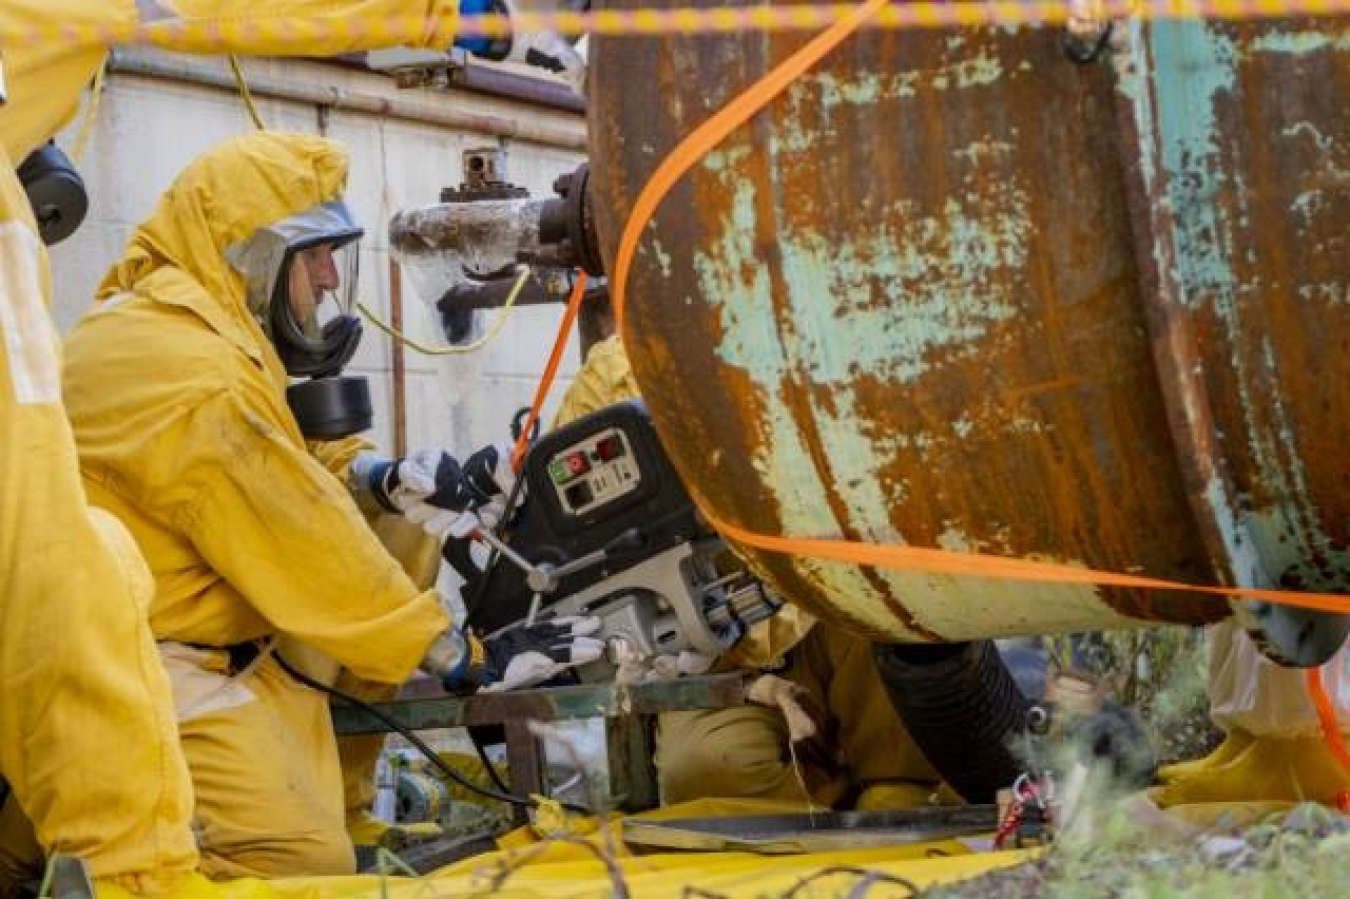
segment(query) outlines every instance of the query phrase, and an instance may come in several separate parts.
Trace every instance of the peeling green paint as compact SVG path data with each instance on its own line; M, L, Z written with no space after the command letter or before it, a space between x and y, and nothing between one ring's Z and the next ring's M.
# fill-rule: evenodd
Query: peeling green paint
M1305 121L1296 123L1283 129L1282 136L1289 137L1295 137L1306 134L1314 141L1319 151L1327 152L1333 149L1333 142L1331 138L1323 134L1317 126L1310 122Z
M906 206L890 209L874 234L855 243L833 244L803 229L780 233L778 249L785 295L776 299L792 308L790 327L778 325L769 277L756 253L758 190L765 189L742 177L735 166L738 149L709 159L704 168L718 177L730 200L721 234L695 254L694 267L702 295L717 297L723 337L715 350L724 364L744 370L755 387L765 440L751 461L760 477L772 484L786 533L837 535L839 524L825 498L833 493L843 505L847 524L867 539L902 542L904 536L889 531L889 505L903 500L906 485L883 482L895 454L912 435L876 436L852 384L861 374L903 384L920 377L944 358L960 358L993 328L1016 317L1017 308L999 287L1025 267L1030 228L1027 194L1014 182L1006 182L980 196L971 191L954 194L937 212L925 216ZM857 597L852 612L893 629L894 617L862 573L850 567L803 560L793 562L836 594ZM795 388L799 399L822 387L830 402L809 404L821 450L831 468L824 484L783 394L783 384L808 379ZM931 576L888 572L878 573L901 597L932 584ZM1015 590L1003 589L1001 603L1016 603ZM774 155L787 149L775 138L768 151Z
M1301 191L1290 203L1290 210L1303 219L1306 224L1319 213L1326 203L1326 199L1322 190Z
M800 324L800 344L790 355L805 361L817 383L840 383L862 372L902 383L914 382L931 368L936 350L960 354L988 333L992 325L1013 319L1017 308L995 289L996 275L1022 268L1029 226L1022 197L1010 208L988 213L982 221L955 200L947 201L940 217L889 217L905 223L897 234L884 227L862 244L833 245L814 233L784 234L779 243L783 274Z
M793 88L794 92L804 96L818 96L820 104L827 109L845 105L872 105L883 99L915 96L921 74L913 71L889 74L866 73L854 79L845 80L828 73L802 76Z
M792 89L794 93L805 96L818 96L820 104L827 109L839 106L870 106L882 101L905 97L914 97L922 90L966 89L994 84L1005 75L999 58L987 53L981 53L931 70L914 70L891 73L861 73L852 78L842 79L830 73L804 75Z
M1162 195L1170 209L1181 303L1193 310L1213 309L1227 341L1238 347L1251 326L1245 298L1259 296L1265 288L1258 277L1239 283L1234 273L1234 236L1248 225L1248 189L1230 149L1220 145L1220 107L1237 102L1238 67L1253 52L1302 54L1330 48L1343 49L1343 37L1321 32L1272 32L1238 43L1219 27L1199 21L1156 22L1149 31ZM1236 355L1231 359L1246 443L1259 493L1274 498L1262 508L1252 508L1253 497L1235 494L1219 480L1210 481L1205 498L1238 582L1271 585L1291 573L1310 586L1335 587L1335 577L1327 581L1328 566L1350 571L1350 556L1332 551L1318 524L1291 419L1274 384L1281 384L1280 362L1268 337L1258 359ZM1298 121L1280 133L1288 140L1312 140L1322 161L1317 177L1332 181L1336 177L1335 148L1316 124ZM1290 198L1290 212L1305 219L1319 214L1324 202L1320 189L1312 188ZM1323 560L1320 572L1305 561L1314 556ZM1250 247L1243 260L1254 266L1257 262Z
M952 80L957 88L962 89L993 84L1003 75L1002 66L996 57L986 54L960 61L950 67Z
M751 181L741 180L731 185L730 218L719 242L706 250L696 253L693 262L703 295L722 299L719 305L724 336L719 352L725 362L745 369L762 385L770 384L785 365L772 317L768 273L756 258L753 239L755 187Z
M668 279L672 276L671 261L671 257L664 249L658 239L652 239L648 245L650 251L656 259L660 269L663 278Z
M1133 121L1138 132L1139 150L1137 160L1145 186L1150 191L1156 190L1159 175L1153 151L1156 141L1156 115L1152 102L1150 70L1148 56L1143 50L1144 23L1136 18L1123 25L1128 29L1124 45L1125 51L1110 54L1116 77L1116 90L1133 106ZM1161 265L1164 260L1157 257L1157 248L1154 247L1155 262Z
M1334 550L1327 541L1316 520L1316 505L1308 485L1296 434L1282 395L1279 391L1269 391L1262 399L1273 420L1273 427L1259 428L1253 421L1250 431L1250 447L1262 477L1262 486L1276 497L1268 508L1252 510L1245 515L1268 574L1277 579L1286 573L1295 572L1307 587L1314 589L1337 589L1350 574L1350 553ZM1278 362L1269 336L1262 340L1261 364L1267 377L1279 383ZM1250 410L1255 397L1248 395L1249 385L1243 382L1243 407ZM1307 561L1318 556L1323 560L1321 571ZM1334 569L1340 573L1329 579L1326 573Z
M1302 300L1332 306L1345 306L1350 305L1350 284L1345 284L1333 282L1323 282L1323 283L1303 285L1298 290L1298 294Z
M1350 51L1350 32L1337 35L1321 29L1321 31L1278 32L1261 35L1251 45L1252 49L1257 52L1301 55L1329 49L1336 51Z
M1231 39L1201 20L1172 20L1155 22L1151 33L1154 64L1153 77L1163 170L1167 171L1166 191L1174 213L1177 262L1185 289L1182 300L1189 306L1202 301L1231 309L1238 288L1230 258L1232 250L1225 207L1215 201L1217 193L1229 184L1229 176L1218 160L1216 106L1234 89L1237 52Z
M1038 583L1034 591L1011 591L1008 585L995 580L953 576L913 575L915 579L922 578L928 590L948 592L959 589L960 603L937 603L929 619L935 629L958 640L1021 635L1034 630L1038 632L1061 632L1109 627L1131 627L1139 624L1112 612L1101 603L1099 590L1091 585ZM1013 555L1005 540L981 540L964 533L955 523L947 522L936 540L938 548L953 552ZM1065 564L1064 560L1038 556L1026 556L1037 560Z
M985 164L990 160L996 157L1008 156L1014 152L1014 145L1008 142L990 138L969 143L951 151L954 157L964 159L976 166Z

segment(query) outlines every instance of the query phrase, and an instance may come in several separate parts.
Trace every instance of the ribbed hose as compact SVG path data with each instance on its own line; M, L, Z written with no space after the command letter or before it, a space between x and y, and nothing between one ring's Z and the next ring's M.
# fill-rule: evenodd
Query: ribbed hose
M1010 738L1024 728L1029 703L1008 671L992 641L952 644L879 644L874 648L878 669L892 703L911 737L942 778L965 799L972 803L992 803L998 790L1010 786L1022 768L1009 748Z

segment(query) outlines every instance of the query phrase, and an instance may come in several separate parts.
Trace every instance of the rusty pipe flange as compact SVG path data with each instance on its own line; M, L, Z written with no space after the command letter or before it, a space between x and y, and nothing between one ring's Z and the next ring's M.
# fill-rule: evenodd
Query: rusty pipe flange
M540 257L521 261L543 262L556 267L579 267L592 276L602 276L606 273L600 252L589 188L590 180L589 165L583 162L574 172L558 177L553 186L558 198L547 201L541 211L539 223Z
M1343 646L1350 632L1350 616L1329 613L1258 601L1240 601L1233 604L1235 617L1264 655L1281 666L1302 668L1315 667L1325 663Z

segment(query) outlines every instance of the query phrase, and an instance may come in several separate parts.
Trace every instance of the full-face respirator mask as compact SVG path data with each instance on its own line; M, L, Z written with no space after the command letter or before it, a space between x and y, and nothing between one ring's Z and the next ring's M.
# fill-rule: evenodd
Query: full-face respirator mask
M248 281L248 306L268 335L289 376L297 380L287 388L287 401L304 437L315 440L336 440L371 428L373 417L368 381L363 377L340 374L358 348L363 326L353 313L358 271L359 240L363 233L344 203L333 200L263 228L243 242L228 249L225 256Z

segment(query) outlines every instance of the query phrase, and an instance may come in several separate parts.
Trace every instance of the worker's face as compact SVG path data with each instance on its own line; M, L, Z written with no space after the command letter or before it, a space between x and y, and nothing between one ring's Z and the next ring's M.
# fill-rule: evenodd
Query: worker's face
M335 262L332 243L322 243L296 252L289 272L288 299L294 320L307 332L318 328L318 304L325 293L336 292L341 285L341 279Z

